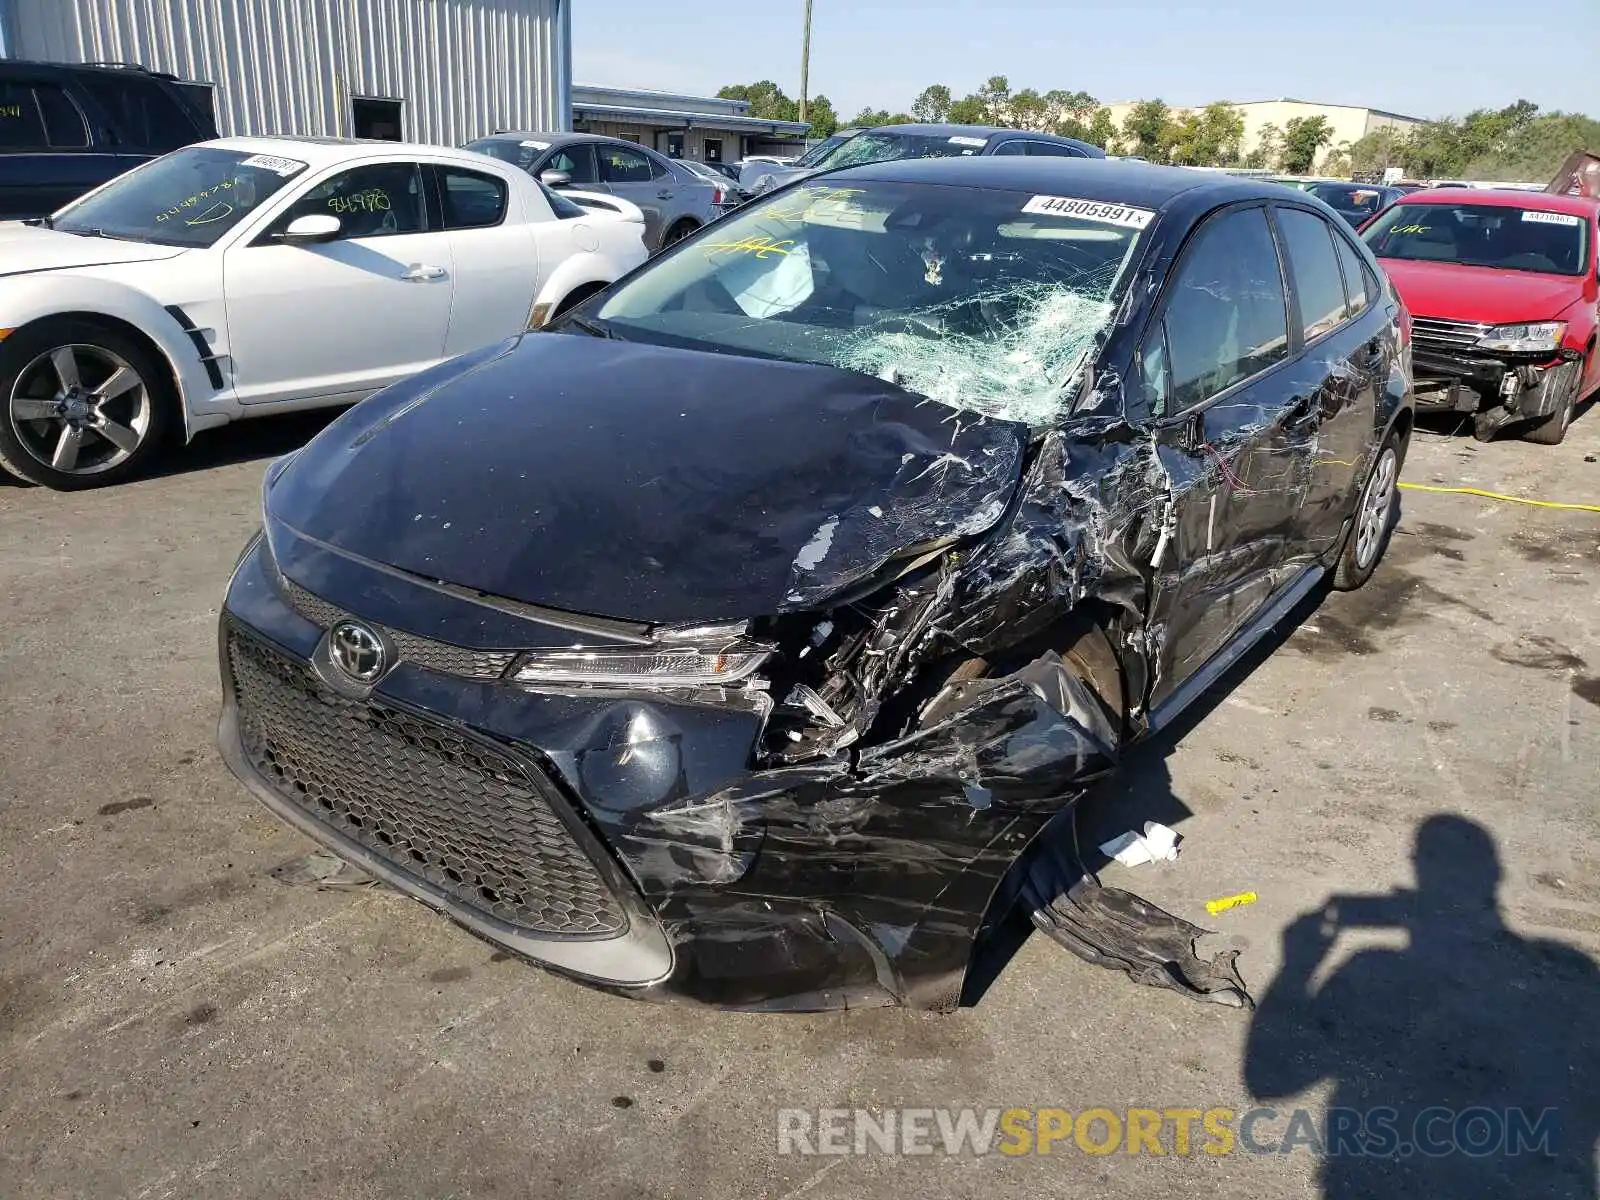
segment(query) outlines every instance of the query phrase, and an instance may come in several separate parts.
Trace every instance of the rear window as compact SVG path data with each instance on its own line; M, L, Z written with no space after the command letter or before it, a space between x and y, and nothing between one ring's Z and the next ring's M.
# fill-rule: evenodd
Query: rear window
M1410 261L1431 261L1560 275L1581 275L1588 260L1588 220L1573 214L1501 205L1399 203L1361 235L1378 257Z
M77 80L115 124L119 139L126 145L161 152L171 151L190 144L198 139L200 132L184 108L155 80L106 72L84 72Z
M1383 207L1386 194L1385 190L1377 187L1339 184L1319 184L1310 189L1311 193L1339 211L1369 216L1378 213Z

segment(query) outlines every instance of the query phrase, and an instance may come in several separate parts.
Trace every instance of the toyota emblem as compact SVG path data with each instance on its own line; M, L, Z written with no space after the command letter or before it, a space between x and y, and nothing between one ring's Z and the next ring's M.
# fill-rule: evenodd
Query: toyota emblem
M331 628L329 635L329 655L332 661L346 676L360 684L371 684L383 675L388 665L388 654L383 641L376 632L364 624L353 621L342 621Z

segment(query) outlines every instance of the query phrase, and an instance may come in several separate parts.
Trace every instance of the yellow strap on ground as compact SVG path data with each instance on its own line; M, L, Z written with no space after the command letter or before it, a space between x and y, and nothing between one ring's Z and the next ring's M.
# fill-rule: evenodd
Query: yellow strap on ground
M1551 509L1593 512L1600 513L1600 505L1549 501L1525 498L1473 488L1435 486L1401 482L1398 487L1408 490L1436 493L1469 495L1494 500Z

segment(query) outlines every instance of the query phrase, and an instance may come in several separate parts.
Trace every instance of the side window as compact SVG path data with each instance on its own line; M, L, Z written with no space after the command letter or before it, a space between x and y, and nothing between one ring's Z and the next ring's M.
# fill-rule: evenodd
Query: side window
M445 229L466 229L499 225L505 216L508 191L503 181L488 175L454 167L439 167L438 172L443 203Z
M47 146L44 125L30 85L0 80L0 148L14 150L43 149Z
M75 77L80 85L106 113L116 126L119 138L123 143L137 148L165 152L190 144L197 139L198 133L192 120L176 100L154 80L107 71L87 71Z
M993 152L993 156L1022 156L1028 153L1026 143L1020 140L1013 140L999 144Z
M593 149L590 144L584 143L562 148L553 153L544 166L544 170L562 171L568 174L574 184L594 184L597 180Z
M1310 341L1335 328L1345 318L1347 302L1337 253L1334 243L1337 237L1322 218L1302 210L1278 208L1277 215L1288 261L1299 301L1305 340Z
M1164 322L1167 334L1173 404L1179 410L1198 403L1286 358L1288 342L1284 291L1276 246L1263 208L1249 208L1215 216L1201 228L1167 286Z
M348 169L317 185L295 202L273 227L279 233L298 217L315 214L336 216L341 221L340 240L423 232L427 229L421 171L416 163L384 163Z
M58 148L83 148L89 145L87 129L81 114L61 87L51 84L39 83L33 87L50 146Z
M1071 147L1059 144L1039 142L1026 142L1028 156L1057 157L1083 157L1080 153Z
M652 178L652 170L650 162L641 152L607 144L596 147L602 181L608 184L649 183Z
M671 166L664 160L646 155L646 159L650 166L653 179L671 178L673 174Z
M1357 315L1376 302L1378 289L1376 280L1353 246L1344 237L1334 237L1343 272L1346 296L1346 313L1350 316Z

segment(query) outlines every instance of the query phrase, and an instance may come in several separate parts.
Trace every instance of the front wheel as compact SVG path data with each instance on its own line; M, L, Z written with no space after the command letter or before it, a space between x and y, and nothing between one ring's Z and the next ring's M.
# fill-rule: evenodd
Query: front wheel
M164 440L171 404L164 374L143 347L116 330L81 320L54 320L22 330L0 344L0 467L23 480L58 490L78 490L118 483L142 468Z
M1559 397L1554 411L1522 434L1522 440L1543 445L1560 445L1564 439L1573 419L1584 372L1585 361L1576 361L1545 373L1538 386L1559 389Z
M1338 590L1350 591L1360 587L1371 577L1387 548L1398 513L1398 486L1403 447L1398 431L1393 431L1385 440L1374 462L1360 496L1353 519L1353 526L1342 550L1334 573L1333 586Z

